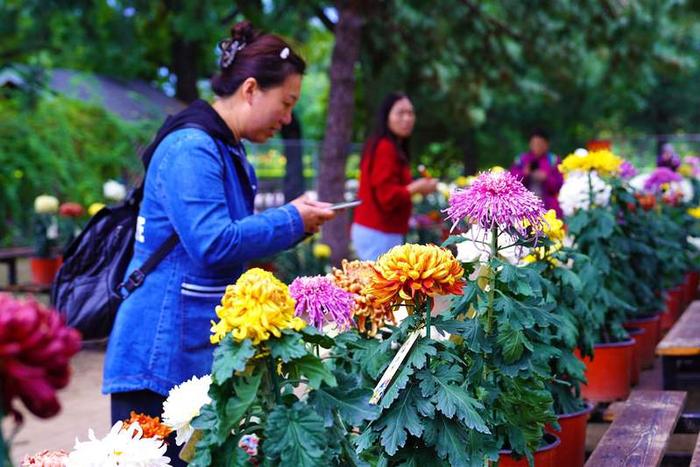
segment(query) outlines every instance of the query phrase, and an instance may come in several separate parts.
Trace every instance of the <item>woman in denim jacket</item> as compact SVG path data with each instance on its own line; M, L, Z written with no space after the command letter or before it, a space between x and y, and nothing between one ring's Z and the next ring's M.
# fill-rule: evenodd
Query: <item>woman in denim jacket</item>
M212 106L199 100L169 122L180 120L185 124L165 137L158 145L148 166L144 197L140 207L134 253L126 276L143 264L173 232L179 237L179 243L121 306L109 341L104 370L103 392L112 396L112 423L128 418L131 410L157 416L161 415L162 403L171 388L194 376L201 376L210 373L214 346L209 343L211 322L227 284L233 283L244 270L247 261L275 253L292 246L334 215L326 203L313 202L302 197L284 206L253 215L253 201L257 185L254 171L247 161L242 139L263 143L291 119L291 112L298 99L305 63L277 35L257 35L245 21L234 26L231 39L222 41L221 72L212 79L212 88L219 97ZM174 461L176 451L168 451Z

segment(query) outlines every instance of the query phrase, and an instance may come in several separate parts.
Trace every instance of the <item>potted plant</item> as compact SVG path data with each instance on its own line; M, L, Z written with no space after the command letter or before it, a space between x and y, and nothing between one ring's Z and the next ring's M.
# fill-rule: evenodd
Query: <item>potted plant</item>
M610 206L611 187L608 180L617 176L620 172L623 160L608 150L588 151L580 149L566 157L560 166L560 171L565 174L565 181L559 195L559 201L565 215L569 233L572 238L574 248L589 257L602 278L594 307L602 318L592 356L579 355L585 363L587 384L582 387L583 397L593 402L608 402L626 398L630 393L634 343L625 329L626 314L633 308L621 298L627 283L624 270L616 266L629 264L629 253L624 246L626 241L624 233Z
M448 318L465 320L451 332L459 338L459 353L470 368L468 384L469 394L486 407L481 413L492 437L487 459L500 465L553 465L559 440L544 430L546 424L557 426L553 405L554 401L548 386L553 380L552 360L562 357L562 352L553 345L552 326L561 326L561 319L553 311L557 305L546 296L546 281L540 264L511 264L519 254L545 242L545 218L541 200L528 190L508 172L484 172L466 189L453 192L447 213L454 226L465 220L471 229L464 235L451 237L446 243L457 243L458 257L465 262L465 274L474 280L467 284L463 297L454 300ZM472 448L477 439L470 439L468 448Z
M57 216L59 208L59 203L57 198L49 195L39 195L34 202L34 232L35 254L30 260L30 265L34 284L50 285L53 281L55 275L60 265L61 261L60 257L57 253L58 242L59 238L59 228Z
M328 321L336 322L340 327L348 325L353 296L334 286L329 278L314 278L296 283L297 300L292 298L289 288L269 272L255 268L247 271L228 289L216 311L220 321L213 325L211 340L216 346L208 395L210 399L190 425L199 432L188 441L196 447L191 466L280 464L302 466L353 465L359 462L351 443L353 437L352 426L376 415L376 410L367 404L372 390L362 387L338 386L339 381L346 384L353 379L335 373L318 356L318 347L331 348L334 340L323 335L294 312L321 326ZM350 392L354 397L344 398Z

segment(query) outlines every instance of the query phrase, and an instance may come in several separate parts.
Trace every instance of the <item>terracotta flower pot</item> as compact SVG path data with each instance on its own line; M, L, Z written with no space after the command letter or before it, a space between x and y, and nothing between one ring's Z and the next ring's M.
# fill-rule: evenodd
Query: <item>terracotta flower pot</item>
M62 258L60 257L49 258L39 257L32 257L30 260L30 266L33 283L41 285L51 285L56 274L62 262Z
M700 271L691 271L688 273L689 281L689 287L691 291L691 301L696 299L697 292L698 287L700 284Z
M642 346L644 345L643 341L646 331L643 329L635 327L631 327L626 329L635 342L632 353L631 376L631 385L634 386L638 384L642 367Z
M556 461L556 456L561 442L558 437L550 433L546 433L544 437L547 444L539 449L534 453L535 467L556 467L560 465ZM508 450L501 450L499 457L498 467L529 467L528 460L524 457L517 459L512 455L512 451Z
M587 379L587 384L581 386L582 397L591 402L609 402L626 399L629 395L631 388L631 376L632 354L635 343L633 338L623 342L599 344L594 345L594 356L592 360L588 358L582 359L577 349L574 354L586 364L585 375Z
M661 331L664 332L668 331L674 324L679 314L680 304L677 293L674 293L672 289L668 291L666 291L665 308L661 316Z
M660 339L660 313L651 317L635 319L629 321L624 324L626 329L637 328L645 329L645 333L637 337L636 341L639 343L639 353L641 361L641 368L645 369L653 367L655 356L655 348Z
M669 292L674 298L677 305L674 311L675 311L674 318L674 322L678 320L683 312L685 311L686 305L684 301L684 288L682 284L673 289Z
M560 438L561 443L556 450L555 461L556 466L583 467L585 460L585 447L587 423L591 412L593 409L593 405L587 404L586 408L574 413L557 415L560 428L559 432L549 425L545 426L546 431L555 435Z

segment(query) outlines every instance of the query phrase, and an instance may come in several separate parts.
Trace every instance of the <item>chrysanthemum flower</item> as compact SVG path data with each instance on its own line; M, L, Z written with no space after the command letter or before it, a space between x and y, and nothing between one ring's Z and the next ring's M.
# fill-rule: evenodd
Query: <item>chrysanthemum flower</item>
M478 261L485 264L489 260L491 253L490 243L492 234L490 230L486 230L477 225L472 225L469 231L461 235L466 239L456 244L457 252L457 259L463 263L472 263ZM514 245L518 239L505 232L499 232L498 239L498 257L512 264L516 264L520 261L522 254L522 247Z
M338 287L329 277L321 276L312 277L299 277L294 280L289 287L289 293L296 302L295 311L296 316L305 318L305 320L321 330L326 323L334 323L340 331L349 328L352 323L351 316L354 305L353 295Z
M450 294L462 295L464 270L458 260L447 250L434 245L426 245L406 244L394 247L378 259L374 266L375 274L370 286L371 293L376 296L379 303L397 303L414 299L419 295L431 297Z
M491 172L482 172L468 188L454 191L449 201L450 206L446 211L450 220L455 225L463 219L472 224L476 224L489 231L496 224L501 230L516 231L522 236L529 235L523 222L528 221L535 235L539 235L543 227L542 218L544 211L542 200L533 193L527 190L521 182L508 172L495 173Z
M558 197L558 201L564 215L569 216L579 209L588 210L590 207L591 196L590 192L592 187L594 205L603 207L608 205L611 193L611 187L594 172L589 173L581 172L572 172L566 178L560 190Z
M698 207L689 208L688 211L687 211L690 216L696 219L700 219L700 206Z
M341 264L341 269L333 268L332 273L333 279L338 286L353 295L354 301L353 318L356 322L359 331L373 337L387 322L395 323L392 307L387 303L379 303L377 299L370 291L370 284L374 276L373 261L348 261L344 259Z
M194 432L194 428L190 424L193 419L198 416L202 407L211 402L208 392L212 382L211 375L206 375L200 378L196 376L185 382L172 388L163 404L163 411L162 416L164 425L176 431L176 443L178 446L187 442Z
M68 460L68 452L62 450L54 451L44 450L31 456L26 455L21 462L20 467L66 467Z
M620 166L620 177L625 180L628 180L637 175L638 172L635 166L631 162L624 160Z
M545 227L543 232L553 243L547 247L542 246L533 248L530 254L521 259L525 263L530 263L543 258L549 257L554 253L562 248L566 233L563 221L557 218L556 211L554 210L548 210L544 217ZM554 264L558 264L556 262L552 261Z
M92 429L88 432L89 441L81 442L76 439L74 450L69 454L68 463L71 467L118 466L165 467L170 465L170 458L165 456L166 446L162 440L157 438L143 438L143 431L137 422L127 427L120 421L115 424L108 435L102 439L97 439Z
M124 426L129 426L134 423L136 423L143 429L143 438L157 438L164 439L168 437L173 430L163 423L162 424L159 417L154 417L141 413L137 413L134 411L130 411L130 418L124 421Z
M624 160L607 149L592 151L579 150L567 156L559 166L560 172L564 174L577 171L588 172L594 171L601 176L614 176L619 174Z
M244 273L234 285L229 285L221 301L221 305L216 307L216 314L221 320L217 323L213 323L212 330L213 334L210 339L213 344L219 343L226 334L231 333L238 342L249 338L255 346L273 336L280 337L283 329L302 330L306 324L302 319L294 316L294 301L289 294L288 287L280 281L271 273L258 268L253 268Z
M679 182L684 179L681 175L666 167L657 167L649 176L644 183L644 189L651 192L656 193L662 191L662 186L674 182Z

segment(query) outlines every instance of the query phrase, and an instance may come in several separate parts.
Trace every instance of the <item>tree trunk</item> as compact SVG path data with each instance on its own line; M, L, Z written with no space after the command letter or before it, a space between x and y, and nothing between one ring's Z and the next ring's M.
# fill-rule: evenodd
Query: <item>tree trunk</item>
M178 36L173 38L171 51L172 55L172 72L177 77L175 93L175 97L183 102L190 103L198 98L197 78L199 43L187 41Z
M280 134L283 139L284 153L286 160L285 174L283 184L283 190L286 203L302 195L305 191L305 182L303 170L303 146L301 125L295 113L292 113L292 120L290 124L282 127Z
M346 164L352 133L355 82L354 69L359 57L362 27L364 20L361 11L361 1L338 1L337 5L339 14L339 19L335 27L335 41L330 69L330 90L325 138L322 145L318 187L319 200L329 202L343 202L346 177ZM338 265L342 259L348 256L350 211L338 212L337 218L323 225L323 241L331 247L332 251L331 259L333 264Z
M476 174L478 167L478 152L475 133L473 129L469 129L462 139L463 157L463 173L467 176Z

